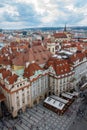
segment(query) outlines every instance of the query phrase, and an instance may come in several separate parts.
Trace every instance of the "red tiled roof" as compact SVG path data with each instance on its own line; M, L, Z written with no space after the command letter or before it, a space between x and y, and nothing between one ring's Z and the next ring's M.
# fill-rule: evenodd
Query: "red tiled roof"
M4 37L4 34L0 33L0 37Z
M41 46L34 46L31 48L25 49L25 51L21 53L15 58L12 60L12 63L15 65L21 65L19 66L23 65L24 66L26 62L30 62L30 64L33 60L34 61L38 64L42 64L46 63L51 55L51 53L45 48Z
M40 66L35 63L33 63L29 64L29 65L26 69L25 67L24 73L24 77L27 77L28 78L34 75L35 73L35 71L42 70L43 70Z
M52 35L56 38L67 38L67 35L65 33L61 32L62 33L54 33L54 35Z
M7 79L9 83L10 84L14 84L15 81L16 83L18 76L15 74L12 75L7 78Z
M84 48L79 45L77 47L78 52L79 51L82 51L83 49Z
M11 63L12 63L10 59L7 58L9 57L4 56L0 56L0 64L5 65L11 65Z
M3 79L7 78L7 77L12 75L12 73L8 70L3 70L2 75Z
M84 52L80 52L78 53L77 53L71 56L70 59L71 64L72 63L78 60L81 61L82 61L85 56L86 58L86 53Z
M68 73L71 71L71 67L69 63L68 64L68 60L62 59L50 58L48 62L47 63L48 68L50 66L52 66L53 67L56 73L56 75L60 75Z
M5 71L7 70L5 68L1 68L0 71L1 74L4 70Z
M33 47L34 46L43 44L42 43L42 41L40 40L36 40L32 42Z

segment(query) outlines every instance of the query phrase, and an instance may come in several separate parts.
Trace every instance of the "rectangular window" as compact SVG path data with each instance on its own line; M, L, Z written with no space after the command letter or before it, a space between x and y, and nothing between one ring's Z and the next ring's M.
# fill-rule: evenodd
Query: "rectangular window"
M50 51L50 48L47 49Z
M16 98L19 99L18 95Z
M24 89L21 90L24 91Z
M24 103L24 100L21 102Z
M20 105L20 102L18 100L17 102L17 107L21 106Z

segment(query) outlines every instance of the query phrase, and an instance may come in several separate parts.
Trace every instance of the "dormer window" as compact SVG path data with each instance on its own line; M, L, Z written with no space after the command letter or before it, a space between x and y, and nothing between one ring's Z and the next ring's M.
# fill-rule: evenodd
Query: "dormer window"
M46 60L46 58L43 58L43 60Z
M37 62L39 62L38 58L36 61Z

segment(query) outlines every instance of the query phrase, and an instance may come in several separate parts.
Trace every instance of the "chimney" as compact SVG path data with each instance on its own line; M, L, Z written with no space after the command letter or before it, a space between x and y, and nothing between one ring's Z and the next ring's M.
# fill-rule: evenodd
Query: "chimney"
M12 75L16 74L14 73L16 72L12 71Z
M12 53L11 47L9 47L9 52Z
M34 59L31 63L35 63Z
M18 46L17 48L17 52L19 52Z
M27 69L30 63L28 62L26 62L26 67Z

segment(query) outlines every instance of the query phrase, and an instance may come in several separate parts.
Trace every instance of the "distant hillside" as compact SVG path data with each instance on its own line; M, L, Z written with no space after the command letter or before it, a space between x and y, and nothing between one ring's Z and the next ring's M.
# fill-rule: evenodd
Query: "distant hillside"
M87 30L87 27L85 26L80 26L76 27L70 27L74 30Z
M60 31L64 29L64 27L42 27L38 28L27 28L22 30L30 30L34 31L38 30L45 31L54 31L59 30ZM77 26L73 27L67 27L67 30L87 30L87 27L85 26Z
M10 29L5 29L5 31L16 31L14 30L22 31L26 30L27 31L31 31L29 30L34 31L38 31L36 30L45 31L57 31L55 30L59 31L63 31L64 29L64 27L37 27L35 28L28 28L18 29L14 29L8 30ZM83 31L81 30L86 31L87 31L87 26L76 26L72 27L67 27L66 26L67 30L72 31L81 31L79 30ZM3 30L4 32L4 29Z
M33 30L37 31L35 30L47 31L52 31L59 30L63 30L63 27L42 27L38 28L27 28L23 30L32 30L35 31Z

